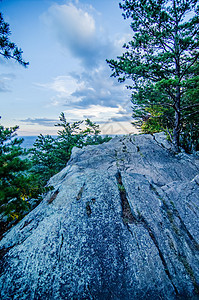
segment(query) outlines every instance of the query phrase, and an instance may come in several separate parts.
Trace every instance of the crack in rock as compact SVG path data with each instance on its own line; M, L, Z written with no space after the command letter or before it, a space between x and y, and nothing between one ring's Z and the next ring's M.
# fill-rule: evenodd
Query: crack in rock
M48 201L48 204L51 204L56 198L59 193L59 192L58 188L53 194Z
M116 178L118 183L118 187L120 195L122 208L122 216L123 222L126 226L128 230L131 234L133 237L129 224L133 223L137 225L140 224L146 229L156 248L158 252L159 256L164 268L164 270L172 285L175 291L176 295L178 295L178 291L175 285L172 280L172 277L169 271L166 261L162 252L159 247L158 242L153 231L150 227L148 223L142 215L135 216L137 215L133 214L128 201L125 188L122 181L122 177L120 171L118 171L116 175Z
M83 191L85 186L85 181L82 187L81 187L76 198L77 202L78 201L82 198Z

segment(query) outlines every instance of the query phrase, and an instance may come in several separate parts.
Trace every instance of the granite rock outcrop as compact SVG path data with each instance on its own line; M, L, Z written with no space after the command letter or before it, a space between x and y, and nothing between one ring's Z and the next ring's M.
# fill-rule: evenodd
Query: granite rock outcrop
M18 224L5 234L0 243L1 264L0 271L0 298L5 299L110 299L119 300L142 299L197 299L199 295L199 228L198 224L199 210L199 157L182 153L175 155L171 152L169 144L162 134L116 137L107 143L96 146L88 146L82 149L74 148L71 158L66 167L59 173L50 179L49 184L53 185L55 189L47 194L44 200Z

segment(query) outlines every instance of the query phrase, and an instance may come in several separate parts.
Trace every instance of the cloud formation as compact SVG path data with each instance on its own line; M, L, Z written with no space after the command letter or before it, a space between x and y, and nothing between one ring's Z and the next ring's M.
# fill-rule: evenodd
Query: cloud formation
M55 125L58 121L58 119L54 119L42 118L26 118L28 119L21 120L19 121L26 123L26 124L37 125L42 125L46 127L51 127Z
M76 79L74 78L70 75L61 75L63 76L58 76L54 78L52 82L44 83L35 83L35 85L40 87L46 90L49 90L54 92L54 94L51 99L51 105L55 106L62 105L71 105L77 102L81 101L82 100L74 96L73 95L74 91L77 91L81 89L83 84Z
M82 120L88 118L89 118L93 121L99 124L101 124L105 123L115 117L120 116L120 112L124 110L123 109L119 104L117 107L105 107L98 104L96 105L92 105L87 108L81 107L83 108L67 108L64 112L67 119L68 120L73 121L78 120Z
M48 10L42 17L44 21L50 28L50 29L55 35L60 44L64 47L70 50L73 56L79 58L85 67L92 67L97 66L100 60L106 58L106 54L110 47L108 43L103 34L100 33L100 29L96 25L96 23L94 18L88 10L88 8L81 9L83 8L78 7L71 3L62 5L56 4L52 5Z
M11 90L6 86L5 82L0 79L0 92L8 92Z
M112 120L116 121L121 118L125 121L127 121L126 113L125 109L121 108L123 107L119 105L116 107L105 107L98 104L96 105L92 105L88 108L71 108L71 107L64 111L66 118L69 122L72 122L78 120L83 120L88 118L98 123L98 124L102 124L108 121L112 121ZM20 121L29 125L39 125L47 127L51 127L58 123L59 119L43 118L25 118L27 119L20 120Z
M9 92L11 91L9 87L9 82L15 78L15 75L11 73L6 74L4 73L5 74L0 74L0 92Z
M69 50L72 55L80 60L81 64L81 73L79 68L72 71L65 75L57 76L50 82L37 84L41 87L50 90L52 93L50 106L54 106L61 107L66 113L67 118L72 121L88 117L98 123L126 121L130 121L131 117L130 98L130 92L127 91L124 84L119 84L115 78L110 78L111 71L105 61L108 58L115 57L122 49L122 45L130 39L129 32L123 33L118 32L110 36L103 25L97 11L91 6L81 4L78 0L72 3L66 4L53 4L42 17L44 22L48 25L51 33L53 33L60 45L65 49Z
M58 76L54 78L52 82L44 83L39 83L36 85L46 89L48 89L54 92L54 94L51 99L51 105L60 105L73 107L80 108L87 108L92 105L98 105L106 107L118 107L118 105L125 105L126 102L130 103L129 98L130 92L128 93L124 84L118 83L114 78L110 78L109 70L106 66L104 67L102 66L89 72L84 71L81 73L71 73L68 75L62 76Z

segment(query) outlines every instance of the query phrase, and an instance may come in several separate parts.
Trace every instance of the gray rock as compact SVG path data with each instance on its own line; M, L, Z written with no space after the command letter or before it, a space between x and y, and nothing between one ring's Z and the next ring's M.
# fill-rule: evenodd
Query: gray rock
M199 291L199 228L198 224L199 208L199 158L192 156L174 155L164 146L162 137L160 142L157 137L149 135L118 137L113 139L108 143L97 146L88 146L82 149L74 149L70 160L65 169L50 179L49 183L55 186L54 191L49 192L44 200L17 225L10 230L3 238L0 243L1 255L0 290L1 299L112 299L116 300L145 299L197 299Z

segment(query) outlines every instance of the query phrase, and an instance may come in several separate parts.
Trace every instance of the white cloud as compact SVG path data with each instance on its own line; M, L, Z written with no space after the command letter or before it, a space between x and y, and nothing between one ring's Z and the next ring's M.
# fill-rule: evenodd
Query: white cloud
M11 91L9 85L10 82L14 79L15 79L15 75L11 73L3 73L1 74L0 75L0 92L9 92Z
M100 125L100 129L102 134L112 134L110 135L120 134L137 133L137 130L132 126L131 121L131 116L132 115L127 112L128 108L126 106L125 108L120 105L116 107L106 107L99 105L91 105L88 109L83 108L79 109L79 108L68 109L64 111L66 118L68 121L81 120L88 118Z
M127 101L127 98L129 101L129 94L124 84L117 83L116 78L110 78L109 68L105 65L104 67L102 66L89 72L83 72L78 75L78 81L82 83L81 87L73 93L73 96L76 96L77 98L81 98L81 102L78 104L84 107L88 107L92 105L98 104L105 107L116 107L119 105L121 105Z
M64 43L68 43L84 46L88 43L92 41L95 33L95 22L92 16L87 13L81 9L79 9L72 4L66 5L62 5L54 4L49 10L49 14L54 22L56 23L58 31L57 33L61 35L62 41ZM67 36L67 41L65 36L65 35Z
M125 33L120 31L120 30L113 34L110 33L110 28L105 28L104 25L103 20L100 16L100 12L96 10L90 5L83 5L78 2L80 1L74 1L74 4L70 3L61 5L56 3L49 8L47 12L43 14L42 19L61 46L65 49L69 50L74 57L79 59L83 66L90 69L97 67L108 58L109 59L121 54L123 51L123 45L131 40L132 35L129 30Z
M80 58L82 62L85 66L89 66L96 65L99 59L103 56L106 47L103 36L99 36L99 31L96 27L96 23L94 17L90 14L91 8L87 12L88 6L84 10L78 7L78 2L76 7L73 3L60 5L56 4L51 6L48 10L42 17L44 21L55 35L60 44L70 50L72 54L76 57Z
M130 119L131 111L130 104L130 92L127 91L125 85L117 83L117 79L110 77L111 71L108 65L105 61L107 57L111 58L118 54L122 49L123 44L130 39L129 35L124 33L120 35L119 31L115 34L109 35L99 14L93 7L83 5L77 0L72 3L63 5L57 4L52 5L43 16L43 19L64 49L70 50L74 57L79 58L82 64L80 69L74 63L73 71L64 76L57 76L51 82L39 84L39 86L52 91L51 102L49 106L57 106L61 111L66 110L66 115L71 120L79 120L85 118L85 116L92 116L96 122L102 122L122 120ZM128 108L126 104L128 101Z
M124 121L130 125L132 112L131 107L130 96L127 92L125 86L116 82L114 78L110 78L106 68L101 67L89 72L85 72L78 74L72 74L65 76L58 76L51 82L37 85L43 88L55 92L51 98L51 103L47 106L57 106L56 111L60 106L60 111L64 111L67 119L70 122L89 118L99 124L108 124L102 127L106 131L110 126L110 124L114 122L118 124ZM117 134L122 127L119 124L117 127Z
M98 105L106 107L118 107L118 105L122 105L128 101L129 103L130 95L126 89L124 84L118 83L115 79L110 77L108 66L104 67L100 67L88 72L85 71L79 74L73 73L69 75L62 76L58 76L51 81L53 82L43 83L37 83L36 85L40 87L48 90L53 92L51 97L51 101L50 105L56 106L60 105L69 107L88 108L92 105Z
M124 51L123 46L126 42L128 45L128 42L132 40L132 34L128 33L122 35L120 34L121 35L116 35L113 44L114 42L114 48L116 53L117 50L117 54L118 56L120 52L123 53Z
M47 90L50 90L54 92L54 94L51 99L51 104L55 106L60 105L66 105L64 104L70 105L73 103L80 102L81 100L82 99L72 95L74 92L82 89L84 84L83 82L78 82L78 80L68 75L65 76L58 76L51 81L53 82L45 83L35 83L35 85L36 85Z
M118 116L119 113L123 111L123 108L119 105L116 107L106 107L99 105L91 105L90 107L86 108L74 108L65 110L65 115L71 119L80 120L88 116L92 116L93 120L99 122L105 122L111 118Z

